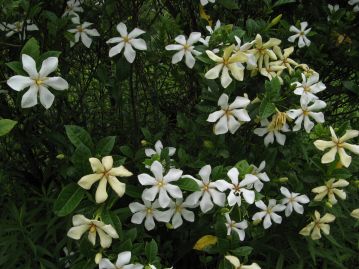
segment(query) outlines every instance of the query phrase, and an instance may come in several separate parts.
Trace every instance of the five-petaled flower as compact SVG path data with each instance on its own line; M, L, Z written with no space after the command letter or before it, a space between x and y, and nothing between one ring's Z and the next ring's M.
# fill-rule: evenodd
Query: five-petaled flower
M208 116L207 121L210 122L214 122L219 121L215 125L213 130L216 135L224 134L230 131L231 135L235 133L241 125L242 122L247 122L251 120L245 108L250 102L250 101L245 93L244 97L237 96L233 103L232 102L229 106L228 102L229 98L227 94L222 94L218 100L218 104L221 108L221 110L213 112Z
M314 201L321 201L325 196L329 196L328 197L329 202L333 205L337 203L337 200L335 196L339 196L338 197L343 200L346 199L346 194L343 190L339 189L345 187L349 185L349 182L343 179L335 180L337 179L333 178L326 182L324 186L320 186L312 189L312 192L317 194L314 198Z
M306 36L309 32L310 32L311 28L306 29L308 25L309 24L305 21L300 23L301 28L300 30L294 26L292 25L289 29L290 32L294 32L295 34L289 37L288 40L288 41L293 43L298 37L298 47L301 48L305 46L310 46L311 42Z
M227 213L225 214L226 222L225 224L227 229L227 234L228 236L231 235L232 230L233 231L237 233L239 237L240 241L243 241L245 237L245 231L244 231L248 226L248 224L246 220L244 220L238 223L232 220L231 219L229 213Z
M340 161L345 167L349 167L353 158L347 154L345 150L346 149L354 153L355 154L359 154L359 145L355 145L344 142L350 139L359 136L359 130L347 130L343 136L339 138L336 135L334 130L331 126L330 129L332 141L317 140L313 143L319 150L323 151L330 147L330 150L322 156L321 161L324 164L333 162L337 152L339 155Z
M286 197L282 199L282 204L287 206L286 207L285 212L286 217L290 216L293 210L300 214L303 214L304 210L303 206L299 203L305 204L310 202L309 198L305 195L301 195L298 193L292 192L292 193L286 188L282 186L280 189L281 193Z
M307 236L311 235L312 240L317 240L321 238L321 230L324 234L328 235L330 232L330 227L328 223L330 223L334 221L336 217L334 215L327 213L322 217L320 217L320 213L317 211L315 211L314 216L314 220L311 222L298 233L305 236Z
M81 24L80 22L80 18L77 16L72 18L72 22L75 24L76 28L68 30L68 32L76 34L74 36L75 39L73 43L71 40L70 45L72 46L76 43L81 39L82 43L88 48L91 46L92 42L92 38L89 37L92 36L100 36L100 35L96 29L88 29L88 27L92 25L92 23L86 22L85 22Z
M86 218L84 215L78 214L74 215L72 221L74 226L68 231L67 236L78 241L84 233L88 230L88 239L94 246L96 242L96 233L98 233L100 240L100 244L102 248L106 248L110 247L113 238L115 239L120 238L116 231L112 225L108 224L107 225L101 221L94 219L91 220Z
M130 264L131 256L131 252L129 251L126 251L119 253L117 257L116 263L114 265L109 259L105 258L101 259L100 263L99 264L99 269L142 269L144 266L141 264Z
M128 34L127 28L125 24L121 22L116 27L117 31L120 33L121 37L116 37L109 39L106 43L110 44L115 43L119 43L111 48L109 52L109 57L113 57L121 52L124 47L124 55L126 59L129 63L133 63L136 56L136 52L133 48L140 50L147 50L147 46L144 40L137 37L145 33L142 29L136 28Z
M269 228L272 224L271 220L272 220L279 225L282 221L282 217L276 213L285 210L286 206L280 204L276 204L276 200L274 199L270 199L267 207L262 200L255 202L255 205L263 211L258 212L253 215L252 220L256 220L263 219L264 217L263 225L264 229L265 229Z
M50 108L53 102L55 97L48 89L48 87L54 88L56 90L63 90L68 89L68 85L67 81L60 77L48 77L48 75L56 70L58 65L58 57L50 57L44 60L41 67L39 72L37 71L36 64L35 60L30 56L22 53L22 61L23 69L28 73L29 77L24 76L20 75L16 75L12 77L7 80L7 84L13 89L17 91L20 91L28 87L30 87L28 91L23 95L21 102L21 108L28 108L37 105L38 101L38 94L40 98L40 102L46 109Z
M95 196L96 203L101 203L105 201L108 197L106 187L108 182L113 190L116 192L119 197L123 196L125 192L125 184L121 182L117 179L117 176L122 177L128 177L133 174L123 166L113 167L113 160L112 156L107 156L102 158L102 162L96 158L90 158L89 161L93 170L94 174L87 175L82 177L77 183L82 187L88 191L95 182L100 181L97 188Z

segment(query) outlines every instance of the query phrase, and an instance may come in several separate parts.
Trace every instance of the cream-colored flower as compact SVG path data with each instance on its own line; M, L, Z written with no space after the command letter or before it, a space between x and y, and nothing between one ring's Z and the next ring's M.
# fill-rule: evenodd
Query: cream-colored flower
M350 215L355 218L358 219L359 219L359 208L358 208L354 210L353 210Z
M352 160L352 157L347 154L345 150L346 149L354 153L355 154L359 154L359 145L355 145L344 142L350 139L359 136L359 130L347 130L345 134L342 137L338 138L335 133L334 128L330 127L331 136L333 141L315 140L314 144L319 150L323 151L330 147L330 150L322 156L321 161L323 163L330 163L334 161L337 151L339 155L340 161L345 167L349 167Z
M307 236L311 235L312 240L317 240L321 238L321 230L324 234L328 235L330 232L330 227L328 223L330 223L334 221L336 217L334 215L327 213L326 213L321 219L319 211L315 211L314 216L314 220L311 222L298 233L305 236Z
M204 76L208 79L215 79L219 77L220 72L222 72L221 79L221 84L225 89L229 86L232 81L232 79L229 74L229 70L232 76L238 81L242 81L244 76L244 67L241 63L247 62L247 58L246 54L240 51L232 54L234 50L235 46L231 45L224 50L222 58L213 53L212 51L208 50L206 52L209 58L217 63L217 65L208 71Z
M286 66L282 65L281 65L277 62L275 62L269 63L269 57L270 56L266 55L264 57L264 66L260 69L259 70L261 74L271 80L275 77L277 77L282 85L283 83L283 81L280 75L285 68L286 70Z
M294 51L294 47L290 47L283 50L283 54L281 48L278 46L274 46L273 49L274 53L276 54L279 59L280 60L274 61L269 63L269 65L273 65L277 66L277 65L281 66L285 66L290 74L292 73L294 69L293 69L292 65L294 66L298 66L298 63L293 60L290 58L289 57ZM279 75L281 72L283 71L279 71Z
M100 240L100 244L102 248L106 248L110 247L113 238L115 239L120 238L113 226L109 224L107 225L101 221L94 219L91 220L86 218L84 215L79 214L72 217L74 218L72 219L74 227L73 227L68 231L67 236L75 240L79 240L85 232L89 231L88 235L88 239L94 246L96 242L96 233L98 233Z
M228 255L224 257L233 265L235 269L261 269L261 268L257 263L253 263L250 265L245 265L241 264L238 258L234 256Z
M117 176L124 177L128 177L133 174L123 166L113 167L113 160L112 156L107 156L102 158L102 162L96 158L90 158L89 160L94 174L87 175L82 177L77 183L82 187L88 191L95 182L100 181L95 195L96 203L102 203L107 199L108 195L106 189L108 182L112 188L117 194L120 198L124 195L125 191L125 184L121 182L116 178Z
M349 182L343 179L340 179L336 181L334 178L332 178L323 185L312 189L312 192L318 194L314 197L314 201L322 201L322 199L326 196L328 196L328 199L331 204L336 204L337 202L336 196L343 200L346 199L346 193L342 190L337 188L342 188L348 186Z

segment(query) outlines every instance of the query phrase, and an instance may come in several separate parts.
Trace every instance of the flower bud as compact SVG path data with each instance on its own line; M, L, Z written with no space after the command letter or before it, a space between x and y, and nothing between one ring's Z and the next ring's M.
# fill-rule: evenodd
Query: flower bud
M332 202L331 204L328 200L325 204L328 208L332 208L333 207Z
M65 155L61 153L62 154L59 154L55 157L60 160L61 160L65 158Z
M102 253L100 252L96 254L95 259L95 263L98 264L99 264L102 258Z
M214 146L212 142L213 141L208 140L204 140L203 143L203 145L205 148L212 149Z
M278 24L282 17L282 14L279 15L273 19L272 20L270 23L270 26L274 26L274 25Z
M262 219L259 219L255 220L251 223L253 223L253 225L257 225L262 222Z
M170 223L166 223L166 227L169 229L174 229L172 224Z
M141 145L143 146L147 146L148 144L149 143L145 140L141 140Z

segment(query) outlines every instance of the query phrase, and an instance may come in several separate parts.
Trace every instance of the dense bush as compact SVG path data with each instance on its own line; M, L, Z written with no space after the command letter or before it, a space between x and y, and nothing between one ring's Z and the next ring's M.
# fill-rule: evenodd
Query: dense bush
M0 268L114 268L118 256L117 268L274 268L355 268L359 266L358 203L359 145L359 58L359 1L269 0L238 1L234 0L127 0L72 0L68 1L0 0L0 185L1 189ZM236 258L252 266L240 266Z

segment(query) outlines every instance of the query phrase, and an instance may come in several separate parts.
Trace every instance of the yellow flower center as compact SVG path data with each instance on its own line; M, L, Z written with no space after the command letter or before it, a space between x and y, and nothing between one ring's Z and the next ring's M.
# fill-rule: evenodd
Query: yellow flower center
M91 225L89 230L91 233L95 233L96 231L96 225L92 224Z
M163 179L159 181L158 180L157 185L160 189L161 188L166 184L166 181L165 183Z
M182 211L182 207L180 205L176 205L175 210L175 211L180 213Z
M299 34L300 36L304 36L305 34L302 30Z
M185 51L189 49L190 47L190 45L186 43L187 44L183 45L183 47Z
M82 26L80 25L81 26L77 26L77 31L79 32L83 32L84 30Z
M303 110L303 115L306 116L309 114L309 111L305 110Z
M130 39L128 36L124 36L126 37L123 37L123 41L126 43L128 43Z
M204 186L202 188L203 191L208 191L209 189L209 184L204 184Z
M153 209L151 208L147 208L146 211L147 215L152 215L153 213Z
M42 85L44 81L40 79L36 79L35 81L36 85L40 86L41 85Z

